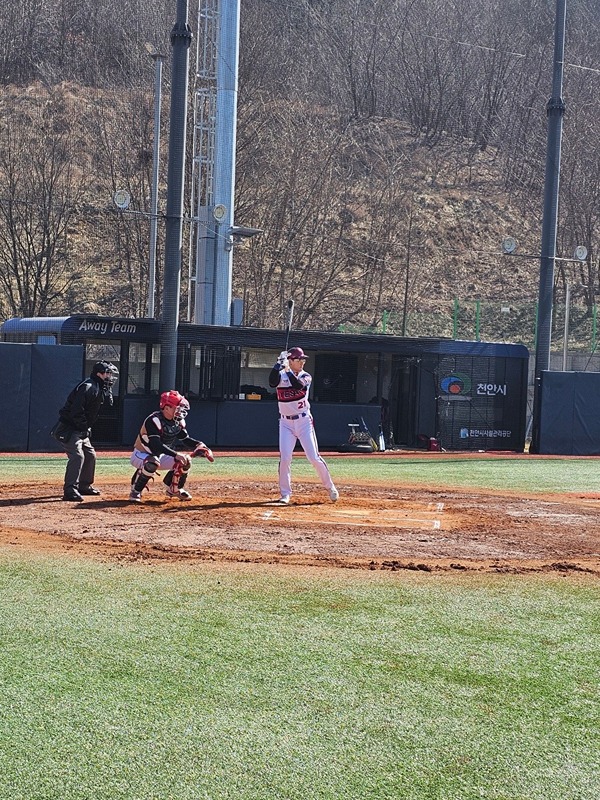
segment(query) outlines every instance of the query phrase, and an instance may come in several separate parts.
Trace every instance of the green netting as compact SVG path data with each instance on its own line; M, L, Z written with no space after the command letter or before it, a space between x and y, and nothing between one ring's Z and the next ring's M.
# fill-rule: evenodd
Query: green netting
M444 337L468 340L522 344L533 350L536 345L536 326L537 302L496 302L481 300L463 300L459 298L452 302L433 308L421 308L410 312L404 320L403 315L394 311L385 312L379 325L366 327L354 326L342 326L339 330L350 333L386 333L399 336L418 337ZM598 347L596 309L578 305L569 305L568 350L585 353L595 353ZM565 304L555 304L553 311L552 350L557 351L563 350L565 339Z

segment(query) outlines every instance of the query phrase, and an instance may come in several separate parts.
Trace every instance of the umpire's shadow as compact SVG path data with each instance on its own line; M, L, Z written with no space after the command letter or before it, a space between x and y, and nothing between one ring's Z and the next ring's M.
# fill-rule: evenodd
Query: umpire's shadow
M51 495L47 496L25 497L0 499L0 508L12 506L21 506L33 504L39 504L51 502L67 502L62 500L61 496L57 495Z
M61 495L51 495L49 496L23 497L17 498L8 498L0 500L0 507L21 506L35 504L60 503L65 509L72 508L90 510L116 508L135 505L126 499L120 500L101 500L89 499L81 501L63 501ZM157 505L161 505L160 501L157 501Z

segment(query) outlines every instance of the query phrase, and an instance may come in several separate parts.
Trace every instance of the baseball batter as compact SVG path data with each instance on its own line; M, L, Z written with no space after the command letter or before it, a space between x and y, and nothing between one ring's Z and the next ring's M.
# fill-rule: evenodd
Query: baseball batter
M279 413L279 447L280 453L279 472L280 504L289 504L292 492L291 485L291 467L293 451L297 440L299 440L307 458L316 470L322 484L329 494L330 499L334 502L338 500L339 494L334 484L327 466L318 451L318 445L312 416L310 412L309 391L312 380L311 375L303 369L307 357L301 347L295 347L281 353L269 376L269 385L277 390Z

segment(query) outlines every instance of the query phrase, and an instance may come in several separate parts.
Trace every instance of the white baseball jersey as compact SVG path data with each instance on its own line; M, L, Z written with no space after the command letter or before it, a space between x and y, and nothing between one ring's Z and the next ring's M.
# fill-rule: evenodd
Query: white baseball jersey
M282 370L280 373L280 379L276 390L277 394L279 413L285 417L292 417L303 413L310 414L309 391L312 380L311 376L307 371L302 370L295 376L302 385L301 389L292 387L288 373Z
M290 378L286 371L280 370L279 381L276 388L280 415L279 428L279 446L280 452L279 475L279 486L282 497L288 497L292 494L291 477L291 467L294 448L297 440L301 443L306 456L315 469L323 486L329 491L335 489L328 467L320 455L308 398L312 378L310 374L302 370L295 376L302 386L295 388L291 385Z

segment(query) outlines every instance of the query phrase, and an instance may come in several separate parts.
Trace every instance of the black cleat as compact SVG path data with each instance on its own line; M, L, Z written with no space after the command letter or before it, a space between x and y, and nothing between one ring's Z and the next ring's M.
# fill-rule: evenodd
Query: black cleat
M83 497L79 491L75 489L70 489L63 494L62 500L65 501L78 502L83 501Z
M80 495L89 496L96 496L101 494L100 490L92 486L83 486L85 487L80 487L79 492Z

